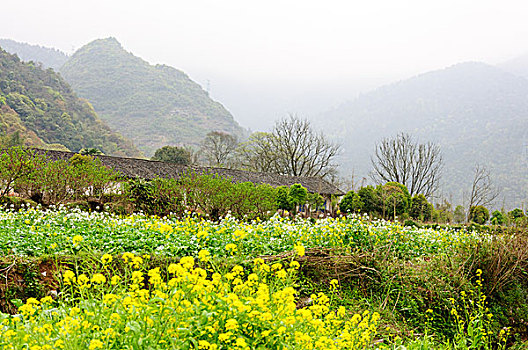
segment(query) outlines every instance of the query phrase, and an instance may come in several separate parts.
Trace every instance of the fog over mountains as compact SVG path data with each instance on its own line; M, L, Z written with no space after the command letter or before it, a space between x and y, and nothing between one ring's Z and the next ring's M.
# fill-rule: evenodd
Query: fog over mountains
M52 68L57 72L68 59L68 55L57 49L44 47L39 45L33 45L22 43L9 39L0 39L0 47L9 53L16 54L21 60L38 62L42 63L44 68Z
M524 77L528 79L528 52L526 54L516 57L500 64L499 67L504 70L520 76Z
M376 143L384 137L391 137L400 132L408 132L421 141L432 141L440 144L445 160L443 195L458 203L463 202L463 193L470 190L473 170L476 164L486 165L502 192L500 199L514 206L519 205L528 198L527 162L528 130L528 80L487 64L475 62L469 62L420 75L413 78L379 88L320 116L315 121L320 127L343 144L342 170L345 174L353 172L357 181L367 178L370 170L370 158L374 151Z

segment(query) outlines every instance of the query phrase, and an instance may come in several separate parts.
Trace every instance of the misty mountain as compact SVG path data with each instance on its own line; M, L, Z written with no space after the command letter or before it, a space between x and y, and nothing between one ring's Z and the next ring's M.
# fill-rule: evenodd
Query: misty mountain
M44 70L33 62L23 62L15 55L11 55L0 48L0 132L4 135L11 135L18 133L27 145L48 148L62 149L67 148L75 152L83 148L98 148L107 154L118 155L139 156L140 152L128 141L110 129L105 123L100 120L89 103L77 97L71 88L60 75L50 69Z
M241 137L245 132L221 104L212 100L202 88L181 71L165 65L152 65L124 50L118 41L112 37L93 41L79 49L61 68L61 73L79 95L89 100L97 112L111 127L130 139L147 155L152 155L156 149L166 145L180 145L185 144L198 145L209 131L224 131Z
M0 39L0 46L6 51L12 54L16 54L21 60L38 62L42 63L44 68L53 68L56 72L68 59L68 55L59 50L53 48L49 48L41 46L18 42L10 39Z
M523 77L528 78L528 52L526 54L519 56L505 62L501 63L498 67L504 70L519 76Z
M400 132L407 132L413 135L420 141L433 141L440 145L444 154L445 166L443 177L443 195L457 203L462 202L464 192L470 190L474 166L478 163L486 165L491 172L495 183L503 190L500 199L496 204L501 207L504 199L507 206L518 206L528 199L528 154L528 80L511 74L492 66L481 63L463 63L444 69L423 74L413 78L379 88L320 116L319 126L343 144L342 173L348 176L353 172L358 183L363 177L367 178L370 171L370 158L374 151L376 143L384 137L391 137Z

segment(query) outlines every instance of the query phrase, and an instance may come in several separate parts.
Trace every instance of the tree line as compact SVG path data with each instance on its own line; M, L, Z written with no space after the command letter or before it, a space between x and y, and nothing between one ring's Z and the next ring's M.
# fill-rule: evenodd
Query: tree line
M291 115L276 122L274 127L270 133L260 132L252 134L247 140L240 142L235 136L219 131L212 131L208 133L198 150L182 146L166 146L157 150L151 160L165 161L185 165L199 164L215 167L224 167L259 172L267 172L276 174L296 176L311 176L329 178L337 174L337 167L336 158L339 153L340 146L328 140L326 136L315 131L307 120Z
M342 202L343 212L364 212L388 219L401 218L410 218L422 221L457 222L519 222L522 218L517 214L504 211L495 211L490 215L488 208L498 196L500 192L492 183L490 172L484 165L475 164L472 183L468 184L467 201L465 206L458 205L453 209L450 203L437 197L444 165L440 147L433 142L420 143L409 134L401 133L393 137L387 137L377 143L371 159L372 170L370 174L373 186L364 186L356 192L347 194ZM201 147L197 150L188 147L166 146L157 150L151 159L185 165L203 165L295 176L319 176L340 186L340 180L337 174L340 145L330 141L321 133L316 132L307 120L291 115L276 122L271 132L267 133L260 132L252 134L246 141L239 141L234 135L212 130L201 143ZM4 138L0 139L6 147L21 143L18 137ZM80 150L80 154L95 155L102 153L93 147ZM436 207L431 204L431 200L437 200ZM288 210L284 204L282 209Z
M170 215L183 216L192 213L198 213L215 220L228 214L242 220L264 219L273 215L280 210L283 214L295 215L302 206L307 217L319 210L324 210L323 199L319 194L309 193L302 185L282 186L275 188L267 184L256 184L249 182L237 183L228 178L206 173L197 173L190 170L177 179L167 178L158 178L151 180L125 178L118 172L103 165L100 159L89 155L76 154L67 160L52 160L45 156L19 146L4 149L0 154L0 203L16 206L21 204L51 206L61 204L85 209L100 210L104 208L122 214L138 211L160 216ZM85 153L94 153L92 149Z

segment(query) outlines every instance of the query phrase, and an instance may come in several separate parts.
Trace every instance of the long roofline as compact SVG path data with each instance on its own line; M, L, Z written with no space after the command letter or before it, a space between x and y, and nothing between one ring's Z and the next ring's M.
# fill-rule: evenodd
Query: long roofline
M312 177L292 176L242 170L214 167L185 166L167 162L136 158L122 157L103 155L92 155L99 158L104 165L120 172L123 176L131 178L143 178L149 180L159 177L172 178L176 179L192 171L199 173L215 174L230 179L235 182L251 182L257 184L261 183L268 184L274 187L281 186L289 186L298 183L305 187L310 193L319 193L325 195L345 195L342 191L334 185L323 179L318 177ZM77 153L72 152L48 150L36 148L31 148L36 152L47 156L54 160L61 159L67 160Z

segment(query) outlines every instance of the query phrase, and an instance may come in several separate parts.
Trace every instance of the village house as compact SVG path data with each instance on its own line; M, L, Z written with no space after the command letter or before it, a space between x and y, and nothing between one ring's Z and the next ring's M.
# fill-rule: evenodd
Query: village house
M310 177L290 176L267 173L221 168L209 167L187 166L171 163L144 159L119 157L103 155L93 155L104 165L120 173L125 177L133 179L138 178L148 180L152 180L156 178L168 178L177 179L191 172L199 174L212 174L220 176L223 178L228 178L237 183L250 182L257 184L268 184L274 187L283 186L290 186L294 184L300 184L306 188L309 193L318 193L325 199L324 206L325 211L332 213L332 208L331 201L333 197L345 195L342 191L334 185L325 180L318 177ZM37 153L46 156L52 160L68 160L77 153L51 150L33 149Z

